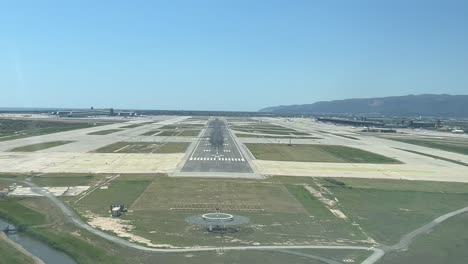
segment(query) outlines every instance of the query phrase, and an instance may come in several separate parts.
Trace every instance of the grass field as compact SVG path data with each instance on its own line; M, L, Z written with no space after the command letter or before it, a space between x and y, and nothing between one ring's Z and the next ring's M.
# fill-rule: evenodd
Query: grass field
M263 135L245 134L239 133L234 134L238 137L245 138L265 138L284 139L290 139L288 138L295 139L320 139L322 138L311 136L285 136L277 135L279 136Z
M468 155L468 143L464 142L446 141L428 140L422 139L413 139L395 138L385 137L385 139L388 139L405 143L413 144L421 146L447 151L461 154Z
M324 264L324 262L283 252L271 250L243 250L241 251L226 251L221 253L211 252L193 252L189 254L185 253L159 254L152 258L157 258L159 263L190 264L225 263L236 264L258 264L256 263L281 264L289 263L296 264ZM332 260L341 261L344 259L348 260L350 259L355 261L355 263L360 263L369 253L368 251L360 250L291 250L295 252L310 254L327 258ZM150 258L140 261L139 263L153 263Z
M110 204L117 203L122 203L129 206L138 198L152 181L153 177L145 178L141 178L137 177L133 178L129 177L120 177L108 183L108 189L97 189L74 205L75 207L84 211L89 210L98 215L107 216L110 214L109 209Z
M105 135L117 132L122 131L122 129L108 129L106 130L102 130L89 133L87 134L90 135Z
M187 149L189 147L190 143L180 142L166 142L168 143L164 143L158 148L156 153L184 153Z
M280 185L271 185L249 180L223 180L201 179L177 179L166 177L160 177L151 184L134 208L143 210L160 209L181 208L198 204L205 204L213 209L217 207L223 210L240 210L252 208L255 209L282 212L304 212L302 206L289 196L287 191ZM173 197L177 191L177 198ZM263 199L267 197L272 199Z
M185 120L185 122L198 121L207 121L211 118L210 117L198 116L193 116L195 117L191 117Z
M351 189L370 189L377 190L398 191L421 192L460 194L468 193L468 183L435 182L427 181L394 180L392 179L376 179L354 178L319 178L324 186L341 187ZM294 178L283 178L283 181L288 180L294 180ZM301 178L302 182L308 178Z
M205 126L205 124L199 124L196 123L192 124L178 124L166 125L160 128L161 130L165 130L182 129L196 129L201 128Z
M441 215L468 205L468 184L441 182L344 178L272 177L263 180L196 178L176 178L151 174L124 174L107 184L107 189L97 189L78 202L74 203L79 197L66 198L67 203L84 216L90 213L108 217L109 203L124 202L130 210L120 218L129 223L133 233L149 239L153 242L183 246L230 245L259 245L337 244L371 245L363 241L368 235L379 243L391 245L398 241L401 235L411 231ZM270 263L317 263L312 260L277 252L263 251L230 251L219 254L208 252L184 254L153 254L116 247L83 231L76 235L77 230L57 220L60 215L43 199L28 199L0 199L0 217L8 215L12 222L24 224L28 232L67 252L81 263L119 263L123 262L154 263L154 259L164 263L257 263L259 258ZM436 228L430 233L419 237L408 251L386 255L381 263L464 263L467 259L468 231L465 227L468 216L464 214L449 220ZM202 213L215 211L216 208L231 213L249 217L250 223L240 228L238 232L226 233L223 237L207 232L202 228L188 224L184 218ZM63 174L57 173L37 176L31 179L35 182L55 186L63 185L67 176L72 182L95 183L109 176L94 174ZM295 250L295 251L320 256L344 263L349 259L359 264L371 252L351 250L316 250ZM304 183L321 191L323 196L336 201L337 207L347 216L348 220L338 218L304 188ZM54 223L55 228L51 229L43 223ZM4 175L10 179L14 175Z
M201 130L193 129L189 130L158 130L148 131L148 132L141 134L144 136L191 136L193 137L198 136Z
M171 130L165 130L161 131L161 132L156 135L158 136L175 136L179 134L180 133L179 131Z
M460 161L455 160L442 157L425 153L420 152L411 150L404 149L398 148L394 148L400 150L405 151L416 154L433 158L437 159L442 160L456 164L464 166L468 166L468 164Z
M387 244L394 244L399 240L401 235L411 231L441 215L468 205L468 184L412 181L390 180L356 179L344 178L336 179L316 178L339 200L345 214L360 225L368 234L379 242Z
M362 233L353 226L337 218L325 210L321 203L313 199L299 199L293 185L270 182L262 182L251 180L238 180L175 178L160 176L152 178L143 175L136 177L128 175L126 179L118 179L112 182L106 190L96 190L77 204L71 203L77 210L85 215L87 210L95 214L107 216L109 203L121 200L129 206L129 212L123 215L122 219L130 221L134 227L134 233L149 239L154 243L161 243L185 246L194 245L212 245L218 243L217 235L206 234L205 230L196 226L192 226L185 222L185 218L198 214L215 211L217 209L249 217L252 223L246 226L236 233L225 235L226 243L233 245L260 243L272 243L287 244L293 241L303 243L307 241L336 239L341 238L350 238L364 239Z
M359 149L349 147L334 145L299 144L292 145L292 146L285 144L265 144L250 143L245 144L251 152L257 159L283 161L315 162L364 163L389 164L395 164L402 163L394 159Z
M185 130L183 131L179 134L176 136L184 136L195 137L199 135L201 131L202 130Z
M84 173L80 174L81 173L65 173L67 174L59 173L48 173L46 174L42 174L32 177L31 176L31 181L36 184L40 186L55 186L59 187L64 186L88 186L93 184L93 183L106 176L105 174L100 174L100 175Z
M121 128L134 128L139 127L145 125L152 124L155 122L150 121L149 122L145 122L141 123L131 124L120 127Z
M251 129L270 130L279 130L292 131L296 131L293 129L277 125L272 124L260 123L250 123L252 124L244 125L239 125L233 124L232 127L234 129Z
M301 132L295 130L281 129L276 130L270 129L260 129L242 128L234 128L233 130L241 132L256 133L266 134L273 135L285 135L283 136L290 135L297 135L301 136L305 135L309 135L309 133Z
M118 142L103 147L95 150L92 152L103 153L182 153L186 151L190 143L180 142L168 142L164 143L154 142Z
M333 260L337 261L340 263L360 263L366 259L367 257L371 255L371 252L364 250L347 250L327 249L300 249L296 251L305 253L319 256Z
M143 136L151 136L155 135L161 131L155 130L150 130L152 131L148 131L139 135Z
M129 206L129 212L123 215L121 219L130 221L134 228L132 232L149 238L154 242L171 243L179 245L234 245L251 245L255 242L262 244L272 244L309 243L340 239L358 239L362 236L354 227L331 215L319 213L324 208L320 203L311 199L298 200L296 191L290 191L291 184L283 184L270 181L172 178L160 175L143 174L139 175L125 174L108 183L108 189L97 189L75 204L73 198L66 201L85 216L89 212L108 217L109 203L122 202ZM203 252L163 254L142 252L119 247L60 221L60 214L43 199L13 199L0 201L0 213L8 214L11 220L26 226L27 233L40 239L75 258L78 263L154 263L154 258L163 263L258 263L259 259L273 264L286 263L321 263L310 259L285 253L270 251L228 251L221 254L214 252ZM237 210L233 209L233 213L248 216L252 222L237 232L224 234L222 243L219 235L207 233L204 229L188 225L184 219L189 216L205 212L199 209L175 210L170 209L177 201L181 204L189 205L209 201L219 205L237 205ZM365 251L347 250L338 250L334 253L329 250L296 250L300 252L337 260L348 259L359 261L365 258L369 253ZM77 174L69 175L56 173L45 175L49 185L53 185L53 179L57 180L57 185L61 185L67 176L71 179L84 178L104 178L105 175L95 175ZM262 207L265 211L247 211L253 202ZM43 223L54 223L53 229ZM42 174L32 179L42 178Z
M465 249L468 248L468 232L465 232L468 219L468 214L462 214L446 221L442 225L437 227L429 233L415 240L408 250L403 252L398 252L386 255L383 258L379 263L386 264L413 263L438 264L443 263L468 263L468 251Z
M26 232L31 235L44 241L54 247L67 253L75 259L79 264L96 263L114 263L118 264L123 263L154 263L155 258L162 263L173 263L177 264L188 263L194 264L217 263L257 263L261 260L271 264L290 263L318 264L321 263L310 259L281 252L269 251L227 251L220 254L213 252L174 253L168 254L150 253L118 247L115 244L109 243L84 231L75 229L71 226L60 221L59 214L47 206L45 200L31 199L19 200L21 199L9 200L13 205L14 210L9 212L13 218L18 214L37 215L48 213L50 219L37 218L36 222L28 227ZM332 259L339 261L343 259L353 259L357 261L365 258L369 253L365 251L349 250L297 250L298 252L320 256ZM224 242L221 242L218 236L204 233L196 235L207 236L216 244L229 242L235 234L229 234L225 236ZM45 221L52 221L55 228L51 229L47 225L40 227ZM4 260L9 255L2 255ZM0 212L3 204L0 201ZM242 233L243 237L250 233ZM196 232L190 229L185 229L191 232Z
M67 144L74 142L75 141L51 141L49 142L45 142L34 144L23 146L11 149L8 151L17 152L32 152L36 151L50 148L62 145Z
M79 129L93 127L107 124L111 124L114 122L91 122L85 121L81 122L77 121L72 122L68 121L35 120L22 120L4 119L0 119L0 141L3 141L42 135Z

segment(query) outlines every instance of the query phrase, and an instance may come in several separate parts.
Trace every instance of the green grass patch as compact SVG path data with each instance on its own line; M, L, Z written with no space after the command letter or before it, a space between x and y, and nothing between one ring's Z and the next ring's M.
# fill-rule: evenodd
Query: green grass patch
M363 230L378 242L388 245L398 242L401 236L431 221L435 218L446 213L468 206L468 183L459 183L441 182L375 179L343 178L322 178L277 176L270 179L275 182L295 186L296 190L291 191L301 201L310 202L311 198L307 197L307 193L300 189L298 184L308 184L312 186L319 184L330 191L325 194L338 198L340 210L352 221L359 224ZM415 263L410 261L402 261L398 263ZM460 231L464 232L465 228L460 227Z
M252 123L254 124L246 125L232 125L231 127L236 130L237 129L261 130L265 130L292 131L296 131L296 130L289 128L281 126L270 124L258 124Z
M0 119L0 141L3 141L16 139L42 135L73 130L86 128L93 127L101 125L111 124L114 122L79 122L42 120L22 120L4 119Z
M249 180L219 180L196 178L198 179L161 177L155 180L144 193L134 209L144 210L159 209L169 209L173 207L181 207L182 205L195 206L194 204L211 204L211 207L218 207L224 210L230 210L254 208L266 210L272 212L304 212L302 208L289 194L285 188L281 185L264 184L260 182Z
M157 136L177 136L180 132L181 131L169 130L165 130L161 132L156 135Z
M11 149L8 151L15 152L32 152L36 151L50 148L62 145L67 144L74 142L75 141L51 141L49 142L45 142L29 145L19 147Z
M184 136L195 137L199 135L201 131L202 130L186 130L182 131L179 135L178 133L178 136Z
M92 174L66 174L42 174L39 176L32 177L31 181L36 184L40 186L56 187L67 186L86 186L91 185L92 181L96 180L100 177Z
M95 213L104 216L110 216L109 207L110 205L117 202L123 202L126 206L130 206L144 191L151 181L149 180L131 180L127 179L125 180L117 179L110 182L107 189L97 189L87 196L79 201L76 206L83 210L90 210Z
M152 131L148 131L146 132L141 134L141 136L152 136L160 132L161 131L155 130L150 130Z
M384 190L393 191L404 191L427 192L439 193L460 194L468 194L468 183L441 182L433 181L418 181L394 179L378 179L356 178L315 178L318 180L326 187L343 187L348 188ZM310 177L285 177L278 177L279 180L284 181L292 181L301 182L310 180Z
M151 124L155 123L151 121L149 122L145 122L141 123L131 124L120 127L121 128L134 128L139 127L145 125Z
M16 178L19 176L16 174L8 174L0 173L0 178L9 178L11 179Z
M23 226L40 225L46 223L48 219L44 215L40 214L35 211L24 206L17 201L21 201L21 199L0 199L0 217L15 225L19 226Z
M441 215L468 205L468 193L453 193L429 192L425 190L430 183L425 183L426 187L418 187L421 191L394 190L398 188L394 188L386 191L385 187L371 188L361 188L345 186L330 185L327 187L339 200L342 207L342 211L353 221L359 223L364 230L373 238L379 242L387 244L393 244L399 241L401 236L415 229ZM432 183L431 189L437 188L437 183ZM405 184L409 181L401 181L401 185Z
M158 148L156 153L185 153L190 144L191 143L181 142L167 142Z
M201 130L196 130L190 129L192 130L155 130L144 133L141 135L148 136L190 136L195 137L193 136L198 136Z
M122 129L109 129L107 130L102 130L89 133L87 134L90 135L105 135L117 132L122 131Z
M297 139L320 139L322 138L311 136L285 136L277 135L279 136L263 135L247 134L239 133L234 134L238 137L245 138L268 138L283 139L287 139L291 138L292 140Z
M320 203L311 205L313 201L304 203L310 210L305 209L303 204L282 184L242 179L218 179L157 177L145 190L141 196L129 207L129 212L123 215L122 219L130 221L135 228L134 233L149 239L154 243L163 243L181 246L191 246L195 245L206 246L219 243L218 236L207 233L205 229L187 224L184 220L190 216L214 211L218 209L248 217L250 221L249 225L242 226L239 231L229 235L233 238L225 240L226 245L241 245L245 243L254 241L262 244L283 243L290 240L299 243L309 243L313 240L330 241L343 238L356 239L363 239L362 233L353 226L333 216L313 212L314 206L324 209ZM90 201L91 206L102 198L96 198ZM122 192L115 188L113 192ZM80 212L89 206L84 206ZM102 211L109 209L102 207ZM133 188L127 187L127 191Z
M300 135L298 136L305 135L311 135L308 133L302 132L294 130L282 129L275 130L271 129L261 129L241 128L233 128L233 130L241 132L254 133L266 134L271 135Z
M420 139L411 139L397 138L393 138L385 137L385 139L388 139L401 142L406 143L432 148L461 154L468 155L468 144L459 142L450 142L436 141Z
M296 251L326 258L337 261L339 263L361 263L368 257L372 254L372 251L366 250L360 250L338 249L298 249L294 251ZM345 261L346 260L353 260L353 262ZM320 263L323 264L323 262Z
M411 150L404 149L398 148L394 148L396 149L412 153L416 154L433 158L437 159L442 160L456 164L464 166L468 166L468 164L460 161L455 160L442 157L425 153L420 152Z
M181 142L169 142L165 143L153 142L118 142L103 147L95 150L92 152L103 153L181 153L185 152L188 147L191 143Z
M364 163L387 164L397 164L401 163L400 161L360 149L343 146L334 145L302 144L286 145L288 144L267 144L247 143L246 145L254 156L258 159L266 160L287 161L312 162L327 162L350 163Z
M319 201L306 190L303 185L294 185L288 184L285 185L288 190L304 207L310 214L316 216L327 219L332 219L336 217Z
M449 219L433 229L430 233L420 236L410 245L409 250L405 251L396 252L389 254L387 254L378 262L384 264L417 263L433 264L448 263L468 263L468 236L466 225L468 218L467 214L462 214Z
M200 128L205 126L205 124L174 124L170 125L166 125L160 128L162 130L166 130L183 129L194 129Z
M53 248L54 248L67 254L74 259L77 263L82 264L105 263L111 264L118 263L124 263L115 256L110 256L101 248L96 247L92 242L80 239L69 234L56 232L48 228L31 228L26 232L30 235L46 243Z

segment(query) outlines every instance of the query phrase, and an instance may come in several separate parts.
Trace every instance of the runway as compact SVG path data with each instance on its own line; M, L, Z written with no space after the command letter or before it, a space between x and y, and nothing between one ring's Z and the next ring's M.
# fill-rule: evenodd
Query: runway
M184 165L181 170L181 172L216 172L239 173L251 173L253 172L250 166L233 137L225 121L220 119L214 119L210 120L207 128L202 136L196 144L197 144Z

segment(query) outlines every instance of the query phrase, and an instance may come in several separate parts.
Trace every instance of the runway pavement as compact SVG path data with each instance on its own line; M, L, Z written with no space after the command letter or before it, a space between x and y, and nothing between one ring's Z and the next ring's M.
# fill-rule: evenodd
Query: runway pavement
M253 171L237 143L230 132L225 120L217 119L210 120L207 128L204 133L200 138L192 152L188 157L186 162L180 172L210 172L233 173L253 173Z

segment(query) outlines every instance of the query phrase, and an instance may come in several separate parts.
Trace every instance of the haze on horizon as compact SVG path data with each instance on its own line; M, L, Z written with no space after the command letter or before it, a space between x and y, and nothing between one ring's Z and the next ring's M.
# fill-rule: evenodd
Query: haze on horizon
M459 0L373 1L292 1L177 1L80 1L75 3L59 1L13 1L0 3L0 107L106 107L140 109L241 110L254 111L268 106L311 103L323 100L430 93L466 94L468 83L468 2Z

